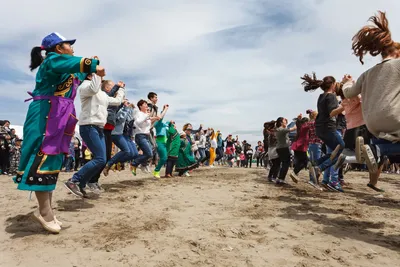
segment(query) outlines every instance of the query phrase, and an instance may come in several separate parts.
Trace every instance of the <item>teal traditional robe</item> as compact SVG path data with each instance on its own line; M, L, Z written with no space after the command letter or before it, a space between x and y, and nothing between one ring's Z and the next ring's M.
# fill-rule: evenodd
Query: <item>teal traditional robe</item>
M42 145L47 133L50 111L54 106L49 99L37 99L41 97L52 97L69 98L72 102L76 95L76 89L85 78L88 73L94 73L99 62L98 60L67 55L63 55L51 52L46 57L40 66L36 75L36 85L32 94L34 100L29 107L24 125L24 140L21 153L21 157L18 172L14 180L18 185L18 189L22 190L37 191L54 191L59 173L62 165L64 154L49 155L43 152ZM72 132L64 132L60 134L73 135L75 128ZM52 120L63 114L52 114ZM75 110L69 116L74 117ZM73 128L77 121L76 117L73 126Z

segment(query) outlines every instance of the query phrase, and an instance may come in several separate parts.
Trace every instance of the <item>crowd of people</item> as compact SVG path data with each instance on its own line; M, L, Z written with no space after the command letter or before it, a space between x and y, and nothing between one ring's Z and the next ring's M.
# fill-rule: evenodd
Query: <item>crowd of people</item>
M356 82L347 73L339 83L333 76L326 76L322 80L318 80L315 73L301 77L305 92L320 89L324 92L319 96L317 103L317 111L308 110L309 118L303 118L300 114L296 120L296 126L287 128L287 119L281 117L264 125L264 135L272 165L267 179L281 185L286 184L285 178L289 168L290 160L290 146L294 153L295 162L294 171L290 173L291 179L297 184L299 172L306 167L309 168L310 184L319 189L325 188L326 190L344 192L343 188L345 184L342 168L345 163L360 164L366 164L370 175L369 187L382 193L383 189L377 187L378 179L385 165L389 162L395 164L400 163L400 86L399 82L400 64L400 44L392 40L385 13L379 11L379 14L370 18L373 25L364 26L354 37L352 47L355 54L363 64L363 57L368 53L373 56L382 55L382 61L362 74ZM290 145L289 138L289 133L298 129L294 142ZM322 143L327 148L323 153L321 147ZM322 182L320 181L323 172Z
M345 184L343 164L365 164L370 174L369 187L380 192L377 182L385 162L399 163L400 149L400 85L399 81L400 63L400 44L392 41L385 12L371 18L374 25L363 27L353 38L353 51L362 61L367 52L374 56L381 55L383 60L360 76L355 83L351 75L345 75L340 83L331 75L319 80L315 74L302 76L304 91L311 91L321 88L323 92L318 99L316 111L308 110L309 119L298 114L294 125L282 117L264 124L264 143L260 142L254 148L248 143L230 135L223 139L222 132L201 126L195 130L190 122L178 130L174 121L168 118L169 105L158 106L158 94L150 92L147 100L131 101L127 100L124 81L116 83L104 79L106 72L97 57L85 58L74 56L73 45L76 40L66 38L55 32L43 38L42 45L32 49L30 71L37 69L35 91L28 93L32 96L24 127L25 140L21 151L19 167L14 179L20 190L34 191L39 204L34 216L45 229L53 233L60 233L62 224L55 215L52 206L52 197L60 171L64 165L67 171L76 171L64 184L70 193L85 198L88 190L99 194L102 190L99 180L102 175L108 176L110 171L124 168L127 162L133 175L137 175L138 170L159 179L164 168L163 177L190 176L192 171L201 166L213 167L217 164L225 164L231 167L252 167L253 157L258 166L269 167L268 180L281 186L285 185L290 166L294 167L289 176L296 184L299 180L299 173L306 167L309 171L309 184L318 189L343 192ZM81 109L79 120L76 116L74 100L78 94L80 99ZM80 138L73 137L78 120ZM9 137L5 137L3 144L9 143Z
M10 121L6 120L0 120L0 174L7 175L15 175L17 172L20 159L22 142L23 140L16 134L16 130L10 127Z

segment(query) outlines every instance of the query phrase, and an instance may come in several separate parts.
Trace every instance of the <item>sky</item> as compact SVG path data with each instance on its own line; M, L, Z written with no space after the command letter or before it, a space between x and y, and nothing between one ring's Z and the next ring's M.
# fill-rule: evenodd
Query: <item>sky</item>
M35 73L29 71L30 51L34 46L40 46L43 37L52 32L58 32L67 38L76 38L75 55L87 57L98 56L107 74L106 79L123 80L126 84L128 98L132 103L146 98L148 91L158 92L159 106L170 104L166 120L174 120L181 126L188 121L196 128L201 124L221 131L225 135L231 133L254 143L262 138L263 123L281 116L291 119L310 108L315 110L317 97L322 92L305 93L301 86L300 77L305 73L317 72L317 78L332 75L340 80L346 72L356 77L378 62L379 58L367 57L363 66L351 52L351 38L377 10L386 11L394 40L400 41L400 17L395 15L400 8L400 1L394 0L278 0L167 0L130 1L88 0L83 1L15 0L6 3L0 11L0 119L9 119L13 125L23 125L29 103L23 103L28 96L26 92L34 89ZM79 113L80 101L78 96L75 102Z

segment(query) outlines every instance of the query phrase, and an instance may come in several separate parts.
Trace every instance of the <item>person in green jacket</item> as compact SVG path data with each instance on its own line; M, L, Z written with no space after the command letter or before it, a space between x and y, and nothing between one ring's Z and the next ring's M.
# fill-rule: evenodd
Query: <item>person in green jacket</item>
M159 156L159 160L157 165L154 170L153 175L156 178L160 178L160 171L167 161L167 156L168 152L167 149L167 142L168 138L167 134L169 127L169 123L164 122L163 119L167 112L169 107L169 105L164 105L163 110L160 116L160 120L156 121L154 125L154 127L156 131L156 137L157 151Z
M184 173L186 176L190 176L189 171L194 169L198 167L200 165L199 164L194 157L192 152L192 147L188 140L185 132L181 132L180 137L180 145L178 158L176 166L176 170L179 174L181 177Z
M179 155L179 150L181 142L180 140L180 136L177 130L176 131L176 126L174 121L170 121L167 134L168 137L167 142L166 148L167 147L168 156L166 169L165 176L167 178L173 177L172 173Z
M105 69L99 66L99 60L95 58L84 58L75 56L72 46L76 39L67 39L57 33L52 33L44 38L40 47L34 47L31 52L31 62L30 67L31 71L39 67L36 77L36 85L34 91L30 93L32 102L29 107L24 125L24 143L22 147L20 163L17 174L13 179L18 185L19 190L34 191L40 207L33 215L48 232L57 233L61 230L61 224L54 215L51 204L52 200L52 193L56 186L64 155L68 152L70 141L74 134L77 120L73 101L76 95L76 89L85 78L88 73L95 73L100 76L105 76ZM42 55L43 50L47 51L44 59Z

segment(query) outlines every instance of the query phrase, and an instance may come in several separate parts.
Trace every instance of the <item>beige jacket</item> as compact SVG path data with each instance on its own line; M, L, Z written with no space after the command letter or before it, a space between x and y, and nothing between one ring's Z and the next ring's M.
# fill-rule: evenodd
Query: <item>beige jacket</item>
M343 93L346 98L351 98L361 94L363 100L362 105L362 111L364 120L369 131L377 137L394 142L400 142L400 59L388 59L376 65L362 74L358 79L356 83L348 82L343 85Z

